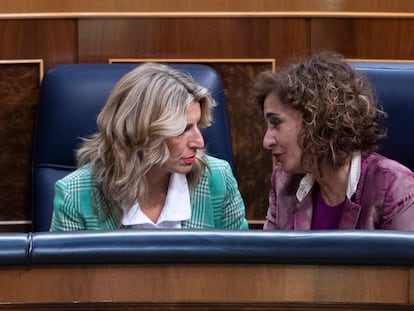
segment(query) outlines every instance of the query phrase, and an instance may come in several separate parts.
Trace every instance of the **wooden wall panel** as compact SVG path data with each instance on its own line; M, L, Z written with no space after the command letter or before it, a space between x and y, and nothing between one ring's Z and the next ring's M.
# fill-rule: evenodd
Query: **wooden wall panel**
M277 19L255 18L250 19L216 18L145 18L143 19L83 19L79 21L79 62L106 62L111 58L274 58L278 61L294 55L306 53L308 45L307 22L302 19Z
M348 58L389 59L406 59L410 60L414 59L414 19L311 19L310 25L310 31L311 39L310 46L311 50L334 50L343 54Z
M28 61L27 63L0 63L0 125L0 140L1 144L0 163L0 220L27 220L31 219L31 205L30 201L31 187L31 157L32 137L34 126L34 120L42 68L40 62L32 62Z
M44 59L44 65L46 69L61 63L70 63L77 62L77 26L75 20L56 20L0 20L0 59Z
M410 281L408 268L402 267L325 266L279 265L226 265L222 264L206 265L180 265L168 264L164 265L97 265L85 266L13 267L0 270L0 298L2 302L13 303L41 303L104 302L123 303L127 302L146 303L178 303L182 302L193 303L201 302L230 303L244 303L257 304L268 303L277 306L282 303L311 303L314 307L329 304L341 304L350 308L354 304L397 304L408 306ZM373 308L369 310L385 310Z
M261 111L257 105L249 100L249 91L252 81L256 75L265 70L272 70L272 64L264 62L262 63L213 63L209 64L219 73L222 78L228 107L233 146L234 166L234 173L239 184L239 188L246 206L246 216L252 223L252 220L264 221L268 205L268 192L272 167L271 152L263 149L262 144L262 136L264 133L264 122Z

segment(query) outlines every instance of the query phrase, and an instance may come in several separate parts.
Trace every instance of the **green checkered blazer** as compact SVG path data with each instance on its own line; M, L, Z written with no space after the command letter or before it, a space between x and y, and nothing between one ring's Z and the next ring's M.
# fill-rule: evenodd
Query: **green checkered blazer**
M190 193L190 197L192 213L190 219L182 222L182 228L195 229L247 229L247 222L245 218L245 208L237 183L230 166L226 161L209 156L207 158L211 173L207 168L199 183ZM50 231L95 230L126 229L120 223L120 214L115 212L105 217L103 211L106 203L98 188L96 180L92 174L90 165L86 165L73 172L56 183L55 188L54 209Z

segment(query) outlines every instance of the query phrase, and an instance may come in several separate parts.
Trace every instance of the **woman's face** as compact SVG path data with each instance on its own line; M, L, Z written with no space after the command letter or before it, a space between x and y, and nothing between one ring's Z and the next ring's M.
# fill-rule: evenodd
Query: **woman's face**
M167 143L170 153L170 157L164 165L163 168L169 172L173 172L177 173L186 174L190 172L196 160L197 149L204 149L204 140L198 126L201 116L201 108L199 102L192 102L187 110L187 124L185 130L181 135L167 139Z
M271 92L265 99L264 104L264 116L266 121L267 127L263 140L263 145L265 149L270 149L278 165L280 165L284 171L291 173L303 173L301 162L302 151L298 142L298 135L302 125L302 115L297 111L287 107L279 100L275 93Z

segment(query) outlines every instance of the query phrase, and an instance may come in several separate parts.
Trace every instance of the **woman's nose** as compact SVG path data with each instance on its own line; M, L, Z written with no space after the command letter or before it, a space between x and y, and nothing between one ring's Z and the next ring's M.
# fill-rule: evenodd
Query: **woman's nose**
M275 137L268 131L270 130L266 130L266 131L263 138L263 147L266 149L271 149L276 143Z
M190 146L191 148L202 149L204 148L204 139L201 133L201 131L197 128L196 127L190 141Z

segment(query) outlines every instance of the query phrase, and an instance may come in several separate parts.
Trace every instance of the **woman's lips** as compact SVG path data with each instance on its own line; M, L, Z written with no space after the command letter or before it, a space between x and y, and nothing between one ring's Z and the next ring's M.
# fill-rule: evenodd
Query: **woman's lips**
M187 163L188 164L193 164L196 160L196 156L192 156L192 157L183 158L183 161Z
M282 154L273 154L274 163L276 164L280 164L281 162L281 160Z

